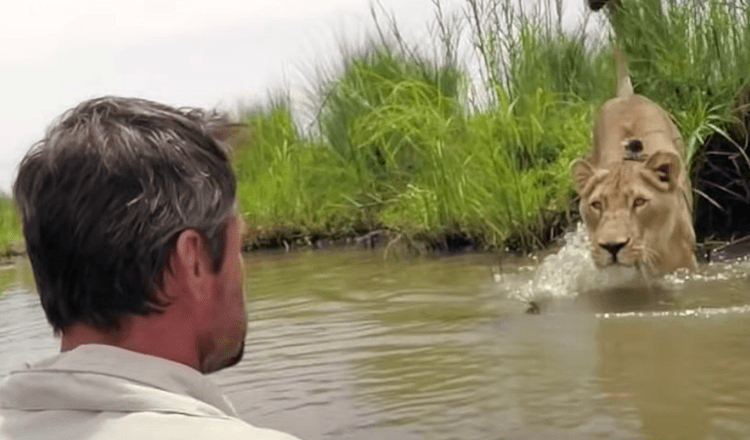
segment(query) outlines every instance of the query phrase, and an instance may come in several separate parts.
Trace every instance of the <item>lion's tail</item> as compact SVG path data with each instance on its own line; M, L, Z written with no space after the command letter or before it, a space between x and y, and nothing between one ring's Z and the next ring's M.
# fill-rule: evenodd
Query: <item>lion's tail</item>
M606 6L610 13L610 20L613 26L616 38L613 50L613 56L616 68L616 86L617 96L622 97L630 96L634 93L631 80L628 71L626 58L620 46L620 29L618 29L617 22L614 18L615 11L619 2L618 0L588 0L588 4L591 10L596 11Z
M620 47L619 40L619 36L617 36L613 50L613 56L615 61L616 71L616 88L618 97L626 97L634 94L631 79L628 72L627 61L623 52Z

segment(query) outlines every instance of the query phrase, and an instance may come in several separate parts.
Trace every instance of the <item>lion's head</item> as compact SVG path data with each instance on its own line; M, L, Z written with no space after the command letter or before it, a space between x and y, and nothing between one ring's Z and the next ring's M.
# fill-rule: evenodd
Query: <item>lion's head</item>
M581 198L580 210L589 231L592 256L596 265L601 268L617 265L633 267L651 276L667 273L679 268L696 269L696 264L693 249L694 240L689 197L685 190L683 170L679 156L673 152L659 151L641 160L622 160L601 168L593 166L586 160L579 160L574 165L574 173Z

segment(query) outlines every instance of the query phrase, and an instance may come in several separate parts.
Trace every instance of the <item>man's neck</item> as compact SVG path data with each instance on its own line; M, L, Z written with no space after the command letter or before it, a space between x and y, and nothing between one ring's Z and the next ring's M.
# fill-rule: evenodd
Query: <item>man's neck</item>
M75 323L63 329L61 341L61 352L65 352L85 344L97 344L110 345L136 352L168 359L186 365L200 371L200 365L194 343L190 344L190 334L187 330L162 319L165 315L134 316L124 319L117 328L110 329L85 323Z
M92 344L98 344L119 346L122 339L117 330L109 330L96 327L90 324L80 323L76 323L68 326L62 331L61 346L61 352L65 352L73 349L81 345Z

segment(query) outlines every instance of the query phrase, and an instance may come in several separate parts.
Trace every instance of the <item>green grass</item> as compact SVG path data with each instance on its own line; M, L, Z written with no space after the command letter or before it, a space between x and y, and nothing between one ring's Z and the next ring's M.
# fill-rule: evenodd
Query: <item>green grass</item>
M531 73L540 73L538 62L546 62L546 78L553 78L564 63L592 68L586 56L568 36L558 35L555 43L566 49L561 60L535 54L515 74L513 88L491 84L492 104L482 110L467 108L467 76L451 62L438 63L396 48L400 44L376 44L345 60L343 69L324 80L320 88L321 105L315 121L319 135L304 137L294 127L288 105L276 102L264 109L251 110L245 118L251 134L241 144L236 157L242 207L248 221L263 233L301 232L315 235L335 231L361 231L383 228L434 241L447 234L467 235L488 248L501 246L509 236L518 236L526 248L534 245L544 227L544 212L567 210L571 196L568 164L587 147L592 105L570 92L572 87L591 87L562 79L558 83L560 90L545 88L546 80ZM537 27L524 26L525 44L541 46L544 40Z
M361 213L350 202L356 195L358 178L354 165L345 163L327 146L319 142L302 138L293 124L289 108L283 102L277 102L268 108L249 111L244 117L250 129L243 136L234 158L238 181L238 198L247 223L261 235L280 233L299 233L307 235L328 235L340 232L357 224Z
M574 197L569 167L572 160L588 151L592 111L614 93L614 72L608 26L603 14L583 18L575 31L563 30L555 12L558 1L547 0L547 12L525 9L515 0L467 0L462 14L449 16L435 0L434 41L406 42L392 18L385 31L375 18L379 37L357 51L342 55L341 68L324 71L314 88L318 105L313 116L314 131L303 133L294 124L290 106L281 100L249 112L245 118L251 133L241 144L236 156L243 212L262 235L289 232L312 235L361 232L378 228L434 241L451 234L466 235L485 248L505 246L512 237L525 249L540 246L552 212L567 215ZM661 12L658 0L629 0L615 18L624 30L622 40L636 91L654 99L670 111L685 137L690 160L699 162L702 142L709 133L724 133L736 126L735 98L750 81L750 10L733 1L695 0L668 3ZM469 82L469 65L479 66L480 84Z

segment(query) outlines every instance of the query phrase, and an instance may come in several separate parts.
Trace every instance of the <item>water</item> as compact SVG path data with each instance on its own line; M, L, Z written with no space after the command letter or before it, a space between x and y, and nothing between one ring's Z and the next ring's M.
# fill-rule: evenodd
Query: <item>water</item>
M647 286L632 285L626 272L604 277L590 270L584 235L580 231L567 236L567 244L552 255L501 259L491 254L419 258L384 259L381 251L345 250L251 254L246 256L249 326L246 356L239 365L213 375L245 420L257 425L282 429L305 439L737 439L750 437L750 262L703 265L699 275L678 274ZM0 268L0 364L0 377L19 364L55 354L59 345L46 324L33 291L27 261ZM538 315L526 314L530 301L538 304ZM618 287L624 280L631 289Z

